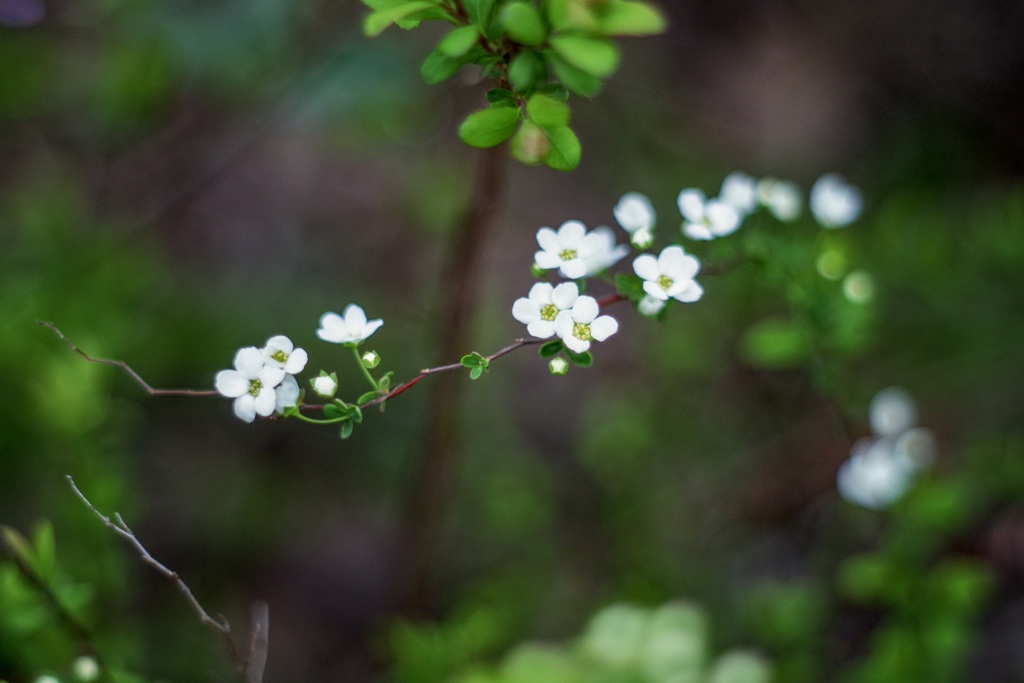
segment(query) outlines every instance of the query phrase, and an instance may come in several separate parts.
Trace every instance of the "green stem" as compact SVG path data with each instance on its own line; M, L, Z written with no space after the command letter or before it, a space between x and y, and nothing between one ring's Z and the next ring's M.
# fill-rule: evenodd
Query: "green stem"
M300 413L294 413L293 416L306 423L320 425L338 423L350 419L348 416L328 419L317 419L308 417Z
M354 346L352 349L358 365L369 382L374 389L374 390L379 391L379 385L367 367L363 363L360 355L358 346Z

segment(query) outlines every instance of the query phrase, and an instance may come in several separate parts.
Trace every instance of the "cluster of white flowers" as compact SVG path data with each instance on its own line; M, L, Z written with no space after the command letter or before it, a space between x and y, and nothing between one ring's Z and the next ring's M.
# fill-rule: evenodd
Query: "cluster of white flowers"
M849 501L867 508L877 509L890 505L904 496L912 484L915 475L934 460L935 442L930 430L916 426L917 412L913 401L906 391L897 387L890 387L877 393L871 402L869 418L873 436L858 440L852 448L850 457L840 468L837 475L837 483L840 494Z
M676 200L683 219L682 232L693 240L710 240L732 234L739 228L745 218L762 207L780 221L791 222L800 217L803 207L803 202L799 187L793 182L770 177L758 179L741 172L732 172L724 178L718 197L708 199L702 190L695 188L684 188ZM863 206L861 194L857 188L847 184L837 174L827 174L818 179L811 188L809 203L811 212L817 221L826 228L838 228L848 225L859 217Z
M285 410L298 404L301 392L295 376L307 366L308 354L303 348L296 348L288 336L279 335L269 338L263 348L245 347L238 350L233 361L234 368L217 372L214 384L218 393L234 400L234 413L239 419L252 423L257 416L266 417L276 412L282 415ZM380 319L368 321L362 308L351 303L344 310L344 317L330 311L321 316L317 336L324 341L352 346L357 346L376 331L384 323ZM320 376L311 380L311 387L322 396L332 398L337 389L337 375L321 371Z

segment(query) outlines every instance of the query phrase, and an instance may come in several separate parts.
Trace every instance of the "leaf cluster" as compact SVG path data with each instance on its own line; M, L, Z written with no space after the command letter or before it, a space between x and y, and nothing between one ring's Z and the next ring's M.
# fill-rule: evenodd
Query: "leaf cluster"
M472 112L459 127L459 137L468 145L480 148L494 147L510 139L512 155L523 163L568 171L578 166L582 152L579 140L569 125L570 113L567 100L570 93L587 97L597 94L619 65L620 51L612 39L619 36L643 36L661 33L667 25L663 16L653 5L637 0L438 0L362 0L372 10L363 23L368 36L376 36L393 24L409 30L430 19L454 25L421 64L421 74L428 83L441 83L466 65L478 65L483 76L497 84L487 95L489 107Z

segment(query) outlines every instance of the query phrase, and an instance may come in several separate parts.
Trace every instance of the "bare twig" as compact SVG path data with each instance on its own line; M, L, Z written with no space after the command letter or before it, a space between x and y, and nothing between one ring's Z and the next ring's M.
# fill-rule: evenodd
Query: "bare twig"
M254 605L253 632L250 637L250 650L247 656L240 656L231 635L230 625L224 616L219 614L217 620L209 615L180 576L154 558L138 539L119 514L115 512L113 521L94 506L79 489L70 475L66 475L66 480L74 493L105 526L124 539L134 548L144 563L148 564L162 576L171 581L185 597L202 623L207 626L220 636L231 660L239 672L245 672L247 683L260 683L266 658L269 615L265 602Z
M219 395L217 391L213 390L156 389L152 387L134 370L123 361L98 358L92 357L76 345L59 330L53 323L37 320L37 324L49 328L74 351L86 360L91 362L119 367L150 395L156 395L167 396L171 395L184 396L214 396Z

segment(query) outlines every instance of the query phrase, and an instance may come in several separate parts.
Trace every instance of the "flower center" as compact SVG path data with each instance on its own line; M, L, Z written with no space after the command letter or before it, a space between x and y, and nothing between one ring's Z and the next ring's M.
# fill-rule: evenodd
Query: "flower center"
M660 275L657 280L657 285L666 291L674 284L674 280L666 275Z
M572 332L573 336L582 341L591 341L591 334L590 325L585 323L575 323Z
M558 307L552 303L550 303L541 308L541 318L545 321L554 321L559 312Z
M278 350L272 354L271 358L276 361L282 363L286 363L288 359L288 355L282 350Z
M256 379L251 381L250 387L249 394L255 397L258 396L263 387L262 380Z
M573 249L565 249L560 252L559 257L562 261L569 261L573 259L577 258L577 251Z

